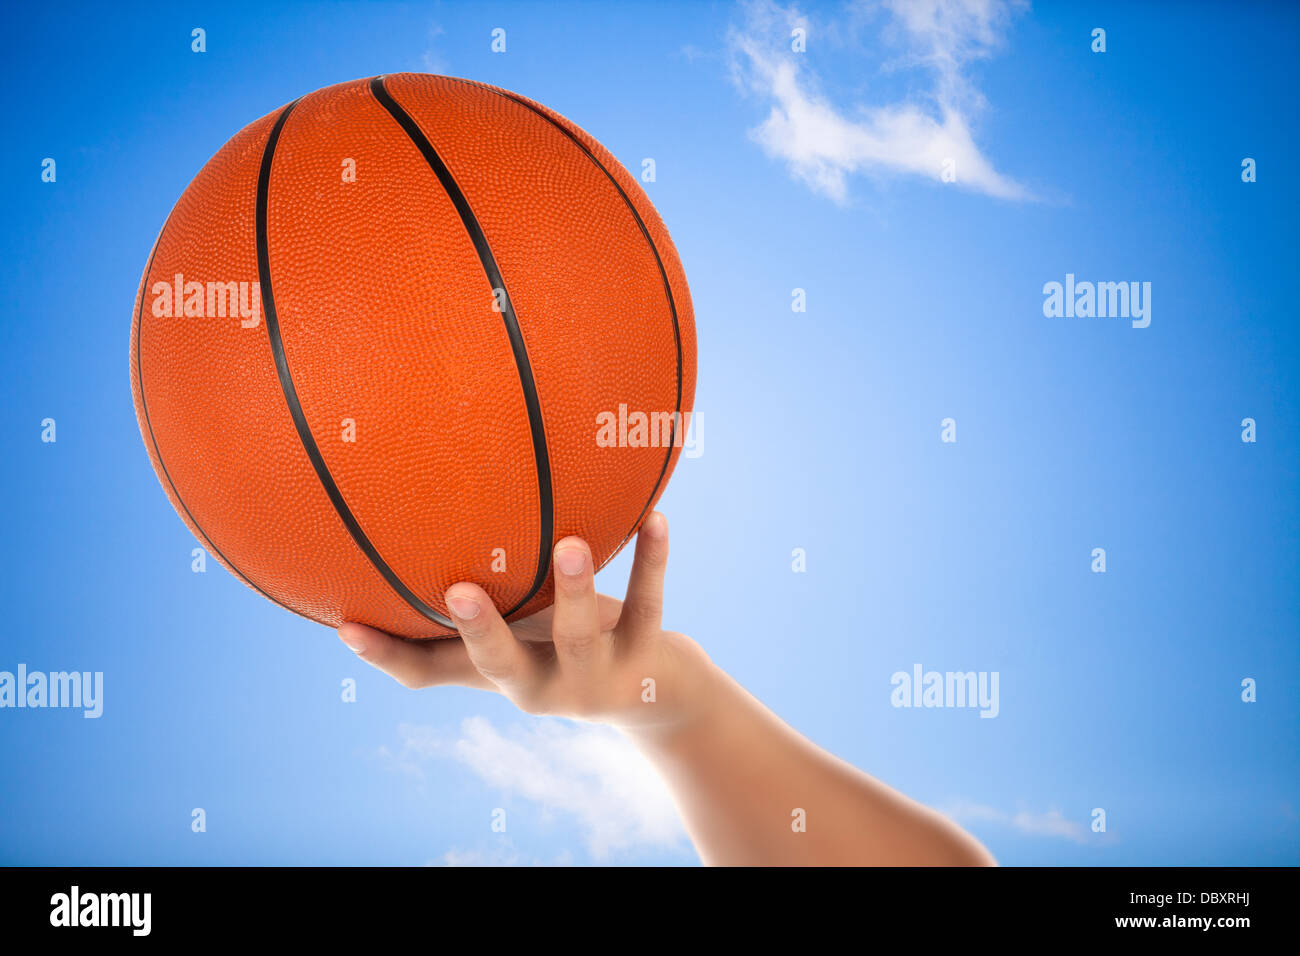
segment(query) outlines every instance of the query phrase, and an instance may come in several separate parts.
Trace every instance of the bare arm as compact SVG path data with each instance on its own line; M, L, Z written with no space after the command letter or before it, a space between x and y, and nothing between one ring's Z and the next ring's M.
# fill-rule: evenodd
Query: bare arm
M991 865L994 860L977 841L946 819L816 746L782 721L730 677L710 664L707 679L710 705L708 718L677 733L634 732L631 736L667 780L696 849L706 864L739 865Z
M660 627L663 582L668 552L667 524L657 512L643 526L625 602L596 595L589 549L580 539L566 538L555 546L556 603L552 609L509 627L483 591L473 584L456 584L447 591L448 606L463 639L411 644L354 623L342 626L340 636L358 655L411 687L456 684L499 691L527 712L606 722L620 729L653 763L666 780L703 862L724 865L987 865L994 861L980 844L950 821L822 750L790 728L714 664L693 640Z

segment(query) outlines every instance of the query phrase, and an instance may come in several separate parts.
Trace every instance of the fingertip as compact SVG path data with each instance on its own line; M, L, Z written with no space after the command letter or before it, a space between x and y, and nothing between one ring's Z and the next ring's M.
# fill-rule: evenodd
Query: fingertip
M662 512L654 511L643 522L641 530L647 537L658 540L666 538L668 533L667 519Z
M492 599L482 587L469 582L460 582L448 588L444 595L449 615L462 637L476 637L488 633L500 620L500 616Z
M356 623L344 623L339 627L337 632L340 639L346 646L359 656L363 656L368 646L367 633L370 629Z
M575 535L571 535L563 538L554 546L556 550L571 548L577 548L584 552L589 552L589 547L583 538Z
M553 553L553 563L558 573L571 578L579 576L588 568L590 561L590 551L585 541L575 536L569 536L557 543Z
M447 609L456 620L472 620L478 617L482 610L482 605L478 603L477 599L467 592L460 592L453 594L447 591Z

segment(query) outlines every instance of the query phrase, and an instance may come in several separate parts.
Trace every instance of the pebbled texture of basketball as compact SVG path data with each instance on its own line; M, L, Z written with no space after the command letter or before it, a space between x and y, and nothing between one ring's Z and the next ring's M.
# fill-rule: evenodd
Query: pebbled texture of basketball
M511 621L551 604L550 551L567 534L586 538L599 568L629 540L662 493L680 454L693 402L696 363L693 313L684 272L665 226L634 178L591 136L544 106L498 88L451 77L400 74L336 85L308 95L243 129L202 169L172 209L150 256L134 308L130 376L137 415L152 464L172 504L206 550L249 586L288 609L331 627L353 620L408 637L449 636L443 592L459 580L480 584Z

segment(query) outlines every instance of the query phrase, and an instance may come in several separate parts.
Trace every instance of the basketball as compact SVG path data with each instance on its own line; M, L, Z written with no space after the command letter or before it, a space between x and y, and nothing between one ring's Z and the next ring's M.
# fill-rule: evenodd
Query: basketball
M537 102L496 87L442 75L396 74L344 83L308 94L242 129L198 172L165 221L148 258L133 314L130 363L135 412L152 465L171 503L203 548L250 588L288 609L331 628L350 620L410 638L451 636L443 593L459 580L482 586L509 621L535 613L552 603L551 548L568 534L586 539L600 568L628 542L663 493L682 449L693 403L696 365L694 319L685 274L664 224L635 178L584 130Z

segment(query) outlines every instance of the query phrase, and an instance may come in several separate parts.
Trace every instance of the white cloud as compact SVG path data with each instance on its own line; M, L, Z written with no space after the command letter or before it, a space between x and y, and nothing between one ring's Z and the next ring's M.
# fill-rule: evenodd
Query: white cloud
M1041 813L1032 813L1022 808L1012 813L989 806L968 801L961 801L942 808L943 812L959 822L980 822L1009 827L1027 835L1059 838L1078 843L1086 843L1088 831L1081 822L1066 818L1060 810L1054 809Z
M453 848L449 850L434 864L450 867L514 867L532 864L532 861L526 860L511 846L498 849L488 850Z
M452 867L514 867L569 866L574 864L570 853L564 852L552 861L546 861L520 853L513 845L508 842L491 849L453 848L447 851L439 860L434 861L429 865Z
M952 164L957 185L998 198L1016 200L1032 198L1025 187L997 171L974 142L971 120L986 102L969 81L966 67L998 50L1015 0L886 0L880 3L859 3L857 14L880 13L889 18L887 33L902 51L888 68L922 69L930 83L920 100L860 105L849 115L821 91L821 81L809 65L813 61L819 37L835 37L837 29L829 25L813 26L794 6L783 7L771 0L753 0L745 4L745 25L730 32L733 77L742 89L772 102L768 117L750 133L769 155L785 161L796 177L839 203L848 200L847 178L854 173L887 172L918 175L942 182L946 162ZM791 52L791 31L800 26L808 31L809 53Z
M463 720L458 734L444 734L430 727L403 725L398 729L403 743L399 754L385 754L397 769L407 773L429 758L456 759L490 785L535 804L554 815L570 817L578 827L587 850L596 861L636 847L683 849L684 832L666 787L649 763L622 737L608 729L546 718L502 733L484 716ZM481 859L478 851L452 850L444 861L454 865Z

